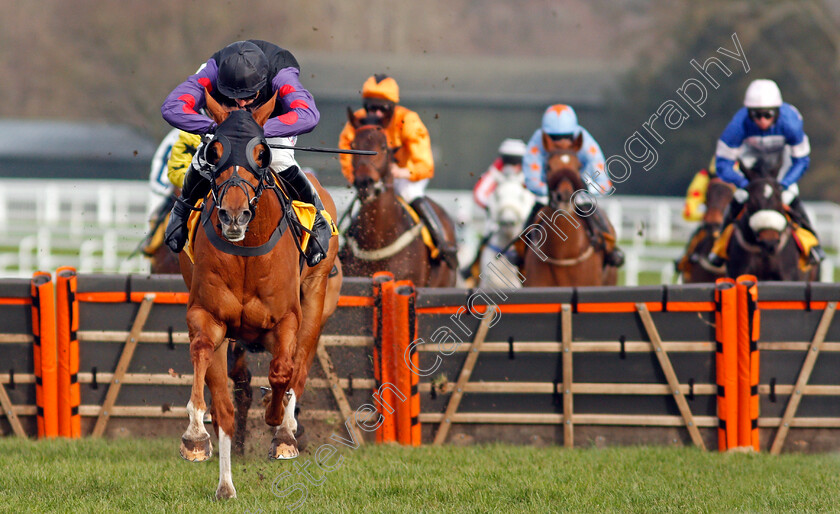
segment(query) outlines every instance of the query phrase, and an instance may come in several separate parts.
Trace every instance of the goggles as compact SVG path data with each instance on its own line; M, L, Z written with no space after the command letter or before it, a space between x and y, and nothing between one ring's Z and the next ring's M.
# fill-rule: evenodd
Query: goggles
M774 119L778 112L774 109L749 109L748 111L750 118L754 120L765 119Z

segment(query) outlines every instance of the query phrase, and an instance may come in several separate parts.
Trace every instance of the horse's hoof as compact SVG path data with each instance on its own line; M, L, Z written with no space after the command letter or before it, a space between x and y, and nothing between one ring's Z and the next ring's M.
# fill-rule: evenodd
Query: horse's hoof
M212 456L212 445L209 434L205 434L197 440L188 439L182 436L180 448L180 456L186 460L194 462L201 462L209 460Z
M272 443L271 449L269 453L269 459L274 460L284 460L293 459L299 456L299 451L295 441L287 442L280 442L275 439Z
M231 484L220 484L216 492L216 500L233 499L237 497L235 487Z

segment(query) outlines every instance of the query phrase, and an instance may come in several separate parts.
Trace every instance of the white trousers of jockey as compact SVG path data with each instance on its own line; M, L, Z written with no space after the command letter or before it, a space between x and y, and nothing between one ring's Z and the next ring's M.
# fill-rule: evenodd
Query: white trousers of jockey
M583 143L577 156L582 165L581 170L581 177L587 185L588 192L594 196L601 196L611 191L612 185L605 172L605 159L599 144L586 129L580 126L574 108L564 104L556 104L547 108L542 119L541 127L535 131L529 140L523 162L523 171L526 187L537 196L538 200L527 223L531 223L539 209L547 203L549 193L546 182L546 159L548 155L542 141L543 133L553 138L562 137L574 138L582 133ZM610 224L601 209L595 208L590 215L583 217L589 227L594 233L613 234ZM623 263L624 257L617 245L614 250L605 256L605 263L618 267Z

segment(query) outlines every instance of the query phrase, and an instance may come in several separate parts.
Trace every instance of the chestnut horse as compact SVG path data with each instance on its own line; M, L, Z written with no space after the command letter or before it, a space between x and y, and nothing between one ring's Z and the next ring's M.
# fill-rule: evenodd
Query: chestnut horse
M422 222L414 220L407 211L395 192L390 167L394 153L388 146L386 135L381 126L358 119L349 111L348 118L356 130L355 138L352 144L352 149L377 151L376 155L353 155L354 185L361 205L345 234L345 243L339 255L346 276L370 276L379 271L391 271L398 280L411 280L417 287L454 287L458 270L453 270L440 258L433 259L421 236ZM455 242L454 223L440 206L432 202L433 206L445 228L447 241Z
M733 187L719 178L712 178L709 183L706 194L705 203L706 208L701 225L692 235L687 246L685 256L678 262L678 270L682 273L683 283L699 283L712 282L725 275L725 268L715 268L708 260L708 256L721 230L725 211L733 196Z
M203 207L202 220L193 242L194 264L183 251L180 256L182 275L189 289L187 312L191 359L194 369L192 392L187 408L190 423L181 440L180 454L189 461L205 461L212 456L212 446L203 422L205 412L204 385L208 386L213 399L211 412L220 447L220 477L216 498L236 497L231 475L231 442L235 431L234 408L227 390L229 338L235 338L251 350L266 350L272 354L268 375L272 395L265 412L265 422L275 428L269 456L273 459L289 459L297 456L295 406L303 392L322 326L337 306L342 273L329 277L336 263L337 237L332 238L327 256L314 268L306 267L300 257L295 223L289 219L290 208L270 170L271 153L261 128L274 108L276 97L251 113L243 110L226 111L207 93L207 111L218 124L214 139L206 146L205 156L210 167L211 193ZM311 179L331 215L335 217L335 206L331 198L315 179Z
M525 251L524 266L524 287L583 286L616 285L617 273L614 267L604 265L604 250L601 244L594 243L584 220L575 210L573 195L578 191L587 191L579 170L582 165L577 155L582 145L582 133L573 141L554 141L544 135L543 144L548 154L546 161L546 178L549 194L549 205L542 208L537 214L538 228L528 228L525 237L533 236L535 232L541 236L539 241L530 240Z

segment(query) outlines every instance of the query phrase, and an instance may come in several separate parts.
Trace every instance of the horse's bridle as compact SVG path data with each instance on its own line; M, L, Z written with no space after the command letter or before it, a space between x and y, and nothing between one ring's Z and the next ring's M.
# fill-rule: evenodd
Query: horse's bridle
M270 148L264 136L263 129L253 119L249 111L232 111L227 121L221 124L212 139L203 146L203 160L208 163L202 174L210 180L212 197L216 208L220 208L224 196L231 187L238 187L246 195L252 217L254 216L257 203L262 193L267 189L275 188L276 184L273 174L268 172L270 161ZM269 157L263 166L253 159L253 149L260 144L264 145ZM214 147L216 142L222 146L222 154L214 164L210 164L208 153ZM253 185L239 174L241 167L258 179L257 186ZM232 175L220 184L216 182L221 172L233 166Z
M549 191L549 207L556 209L561 208L565 210L570 210L570 202L564 202L559 199L559 193L553 189ZM563 156L567 154L570 158L576 153L572 150L558 149L549 153L545 160L545 169L546 183L548 183L548 176L552 171L549 167L549 159L555 155ZM554 173L562 173L566 176L570 172L580 174L580 169L575 170L571 165L554 171ZM577 189L578 184L575 184L571 177L564 177L555 185L555 188L565 180L571 182L573 189Z
M378 180L373 182L371 186L372 193L365 198L362 198L359 194L358 188L356 190L356 197L364 204L371 202L378 197L378 195L385 191L386 187L383 178L384 173L380 171ZM383 127L372 123L359 126L355 131L357 135L360 130L378 130L382 131ZM387 136L386 139L386 145L388 152L386 156L386 166L390 165L390 162L393 158L395 149L387 147Z

